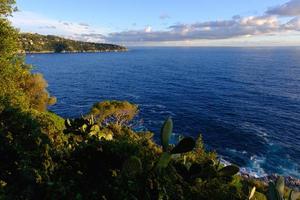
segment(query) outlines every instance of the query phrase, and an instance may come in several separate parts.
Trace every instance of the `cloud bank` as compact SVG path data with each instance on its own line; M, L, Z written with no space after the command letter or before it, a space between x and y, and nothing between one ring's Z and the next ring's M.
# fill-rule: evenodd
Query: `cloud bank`
M288 16L300 16L300 0L292 0L282 5L278 6L268 9L266 13L270 15Z
M152 31L138 30L134 30L111 33L104 39L111 42L156 42L175 41L198 40L217 40L241 37L246 37L277 34L296 31L300 31L300 0L290 0L289 2L269 9L261 16L250 16L246 17L236 16L229 20L209 21L189 24L177 24L167 27L167 29L163 31ZM280 19L282 17L295 17L290 19L286 22L282 23Z
M241 17L235 16L230 20L214 21L210 21L198 23L190 24L178 24L167 27L169 28L165 31L153 31L147 28L144 30L137 30L112 33L105 37L105 40L111 42L153 42L174 41L197 40L212 40L227 39L239 37L245 37L266 35L270 35L278 33L284 33L294 31L300 31L300 18L294 18L286 23L281 23L278 18L279 17L266 15L264 16L259 16Z
M62 36L67 38L85 41L98 42L104 42L104 36L98 33L106 32L105 30L98 28L93 27L87 23L83 22L76 23L58 20L50 19L38 14L32 12L24 11L14 13L14 16L10 19L13 25L19 28L24 32L31 32L43 34L49 34Z

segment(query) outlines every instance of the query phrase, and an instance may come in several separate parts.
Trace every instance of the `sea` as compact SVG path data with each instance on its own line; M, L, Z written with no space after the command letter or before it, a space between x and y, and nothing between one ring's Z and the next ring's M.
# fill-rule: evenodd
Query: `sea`
M190 136L196 138L201 134L206 147L209 151L216 151L222 160L239 165L243 171L253 176L259 177L274 173L282 175L300 178L300 48L294 47L252 47L248 48L228 47L130 47L128 52L84 53L44 54L28 54L25 61L34 66L33 71L42 73L48 82L48 89L52 95L57 96L57 103L49 109L64 117L73 118L86 114L94 103L106 100L126 100L138 105L140 111L137 117L137 129L153 131L155 140L159 143L160 129L164 120L168 117L172 117L174 124L174 138L179 135Z

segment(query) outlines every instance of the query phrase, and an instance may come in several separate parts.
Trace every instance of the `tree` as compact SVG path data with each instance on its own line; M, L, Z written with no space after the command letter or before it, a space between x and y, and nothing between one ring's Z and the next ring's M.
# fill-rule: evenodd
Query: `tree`
M12 12L16 10L16 7L14 7L15 1L16 0L1 0L0 3L0 15L3 16L1 15L5 16L9 16Z
M19 54L21 51L18 31L14 28L11 25L7 18L15 9L14 5L15 1L13 0L0 0L0 70L0 109L4 106L10 105L25 109L33 108L44 112L49 104L49 102L54 102L46 90L47 86L47 83L41 75L31 73L31 67L24 63L24 55Z
M112 124L117 126L118 127L125 126L137 115L138 111L138 106L130 103L127 101L105 101L94 104L90 111L89 115L93 115L98 123L103 125L107 125Z
M55 53L60 53L67 50L67 45L65 43L61 42L58 42L54 44L54 49Z

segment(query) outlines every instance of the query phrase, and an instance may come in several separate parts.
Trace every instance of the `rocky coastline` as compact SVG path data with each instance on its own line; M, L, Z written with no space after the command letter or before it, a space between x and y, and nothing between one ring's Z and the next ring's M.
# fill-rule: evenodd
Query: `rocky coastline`
M98 53L115 52L126 52L129 50L127 49L116 49L112 50L109 49L105 50L95 50L79 51L64 51L60 52L50 51L23 51L20 53L31 54L50 54L61 53L65 54L80 53Z
M276 180L279 176L278 174L272 174L265 176L261 177L257 177L253 176L246 172L241 172L241 176L246 179L250 179L260 181L266 184L267 186L269 183L270 182L275 182ZM284 176L285 181L285 185L290 188L295 190L300 191L300 179L290 176Z

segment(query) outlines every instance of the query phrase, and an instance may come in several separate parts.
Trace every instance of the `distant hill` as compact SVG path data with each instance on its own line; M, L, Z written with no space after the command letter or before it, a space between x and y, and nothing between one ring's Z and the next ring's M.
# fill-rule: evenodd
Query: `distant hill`
M61 37L50 35L45 35L26 33L21 33L20 40L23 48L26 53L52 53L75 52L96 52L119 51L125 51L128 49L122 46L112 44L98 43L86 42L78 41L67 39Z

